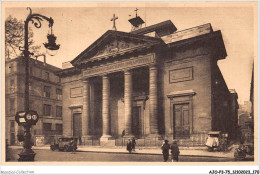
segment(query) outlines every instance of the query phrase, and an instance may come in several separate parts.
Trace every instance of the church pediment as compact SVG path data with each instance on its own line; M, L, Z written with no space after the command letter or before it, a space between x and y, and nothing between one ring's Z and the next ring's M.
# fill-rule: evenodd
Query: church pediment
M144 46L145 43L143 42L131 41L127 41L120 39L115 39L111 41L106 43L106 44L97 50L97 52L94 57L102 57L103 55L107 55L114 54L122 52Z
M98 60L106 59L120 55L124 55L125 53L129 53L144 49L150 48L155 45L161 44L165 43L159 38L150 37L146 36L127 33L123 32L115 31L108 31L103 35L85 50L78 56L73 60L71 62L74 66L82 64L89 62L100 61Z

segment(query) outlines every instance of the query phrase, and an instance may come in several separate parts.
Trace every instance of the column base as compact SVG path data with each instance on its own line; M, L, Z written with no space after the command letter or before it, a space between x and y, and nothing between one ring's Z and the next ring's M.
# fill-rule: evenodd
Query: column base
M102 135L100 139L100 141L104 141L113 140L113 137L110 135Z
M100 139L100 145L103 146L110 147L114 147L115 145L115 139L112 139L114 138L110 135L103 135Z

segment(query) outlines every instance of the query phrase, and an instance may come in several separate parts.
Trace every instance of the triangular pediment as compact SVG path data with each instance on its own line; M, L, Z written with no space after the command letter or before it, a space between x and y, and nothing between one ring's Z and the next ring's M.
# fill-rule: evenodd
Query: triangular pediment
M161 44L165 43L159 38L152 37L134 34L116 31L113 31L109 30L91 45L86 49L78 56L73 60L71 62L74 66L87 63L88 62L92 62L110 58L122 55L144 49L150 48L155 45Z

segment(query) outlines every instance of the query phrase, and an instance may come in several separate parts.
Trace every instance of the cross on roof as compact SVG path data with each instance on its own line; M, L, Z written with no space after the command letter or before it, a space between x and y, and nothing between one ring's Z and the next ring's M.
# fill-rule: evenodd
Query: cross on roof
M111 18L111 21L113 21L113 28L111 29L116 30L118 29L116 29L115 20L116 20L119 18L114 15L116 14L113 14L113 18Z
M134 11L136 11L136 18L137 16L137 11L140 10L136 8Z

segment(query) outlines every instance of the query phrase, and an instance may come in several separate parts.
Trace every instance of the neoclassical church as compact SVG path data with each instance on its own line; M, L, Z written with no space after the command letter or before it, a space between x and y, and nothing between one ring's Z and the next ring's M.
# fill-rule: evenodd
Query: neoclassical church
M170 20L146 27L140 28L144 20L137 16L129 21L133 27L131 32L125 32L114 30L109 30L103 34L93 43L74 59L70 62L72 66L64 69L57 73L61 78L63 90L63 135L79 137L83 145L103 144L122 145L124 140L135 136L138 145L162 145L162 139L178 139L180 144L194 146L204 144L208 132L213 130L231 133L236 130L236 116L232 115L232 102L231 93L228 88L217 64L218 60L224 59L227 55L221 32L213 30L210 23L179 31Z

